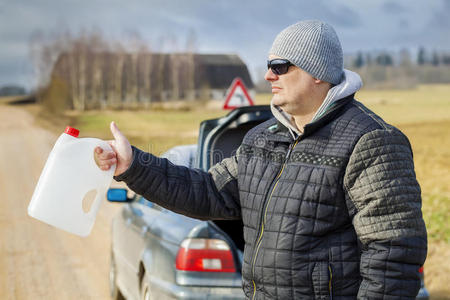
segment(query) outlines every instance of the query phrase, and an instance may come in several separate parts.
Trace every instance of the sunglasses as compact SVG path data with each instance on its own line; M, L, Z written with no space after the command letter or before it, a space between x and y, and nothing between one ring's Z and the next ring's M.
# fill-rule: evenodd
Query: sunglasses
M273 73L277 75L281 75L287 73L289 69L290 66L293 66L293 64L289 61L285 59L274 59L272 60L268 60L267 63L267 68L272 70Z

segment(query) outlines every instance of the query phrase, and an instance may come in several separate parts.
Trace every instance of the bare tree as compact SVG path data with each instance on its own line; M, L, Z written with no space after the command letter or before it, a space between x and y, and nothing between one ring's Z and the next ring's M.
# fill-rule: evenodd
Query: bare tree
M171 49L169 56L170 69L171 89L171 93L170 100L178 100L180 95L180 78L179 74L180 68L180 54L176 52L178 52L178 44L176 35L171 34L169 37L169 46Z
M126 72L125 76L125 92L124 90L125 98L125 105L129 107L132 106L136 106L138 102L138 61L139 51L142 41L138 32L134 31L130 31L126 33L126 42L128 55L127 56L125 68Z
M104 106L105 101L105 96L103 88L103 74L104 76L103 67L105 57L104 53L107 48L107 42L105 41L101 32L97 30L93 30L88 36L87 43L88 41L88 59L90 68L89 72L90 76L90 90L88 94L88 101L91 106L96 108Z
M29 43L29 51L32 63L33 63L35 76L36 84L38 90L43 88L49 84L50 79L53 66L62 52L66 51L67 45L67 41L64 37L64 33L54 33L50 35L44 35L42 31L36 31L32 33Z
M44 34L40 31L34 31L31 36L29 43L29 50L32 63L33 63L36 82L36 86L39 88L45 86L46 83L44 79L49 75L51 71L51 67L47 64L45 64L42 53L44 49L45 45L45 39Z
M187 90L186 97L188 99L195 99L195 53L197 50L197 36L195 30L192 28L189 32L186 43L187 63L186 70L187 68L186 75L187 82L186 89Z
M399 54L400 58L400 66L403 67L410 67L412 66L412 62L411 55L409 50L405 48L401 49Z
M159 101L163 101L165 100L164 93L164 86L165 76L166 76L164 67L165 63L165 57L162 53L165 45L166 43L166 38L164 37L160 37L158 43L156 44L160 47L156 49L158 53L153 56L157 59L153 59L151 60L156 62L156 67L153 69L156 74L155 74L151 76L155 79L155 83L154 88L155 92L154 94L158 99Z
M87 59L88 53L86 37L86 32L83 30L78 38L74 39L71 48L70 55L72 60L71 67L73 70L73 85L72 89L75 93L73 99L73 105L76 110L85 110L86 106L87 82Z
M116 59L115 69L114 76L114 96L112 97L113 105L114 106L121 106L122 104L123 97L122 93L124 69L124 64L126 56L126 55L121 46L119 46L116 51L118 51L115 53Z
M152 56L149 49L144 43L140 48L139 51L138 73L139 81L138 97L141 104L146 108L148 108L152 100L151 95L151 78Z

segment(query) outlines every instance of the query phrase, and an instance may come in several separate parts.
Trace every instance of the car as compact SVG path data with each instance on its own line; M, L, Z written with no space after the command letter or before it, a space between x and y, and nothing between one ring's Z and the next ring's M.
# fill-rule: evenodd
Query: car
M190 218L168 210L139 195L129 196L127 189L110 189L107 195L108 201L125 203L119 214L114 217L112 223L112 239L109 277L111 297L115 299L244 299L241 269L244 246L242 221L227 221L223 220L205 221ZM208 170L211 166L234 153L248 130L272 117L270 106L250 106L237 108L224 117L216 119L203 121L200 126L198 143L194 145L183 145L174 147L162 155L174 164ZM417 299L424 300L429 298L428 293L423 284L423 267L421 273L422 285Z

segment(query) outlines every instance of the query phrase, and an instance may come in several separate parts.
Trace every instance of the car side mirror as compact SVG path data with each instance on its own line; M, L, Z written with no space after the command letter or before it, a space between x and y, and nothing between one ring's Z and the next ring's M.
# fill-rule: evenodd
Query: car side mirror
M128 198L127 193L127 189L117 188L110 188L107 193L107 200L111 202L130 202L135 198Z

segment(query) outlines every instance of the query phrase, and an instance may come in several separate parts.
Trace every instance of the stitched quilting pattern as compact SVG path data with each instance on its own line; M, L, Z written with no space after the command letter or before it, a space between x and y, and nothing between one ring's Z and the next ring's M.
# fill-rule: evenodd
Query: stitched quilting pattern
M333 272L332 292L334 298L345 297L355 298L358 293L361 298L388 294L392 298L398 291L393 287L401 281L394 279L387 284L384 279L391 272L390 247L386 246L386 255L382 266L375 263L376 252L366 251L361 259L371 263L360 264L358 238L364 241L387 238L395 241L400 248L406 248L419 255L413 259L416 264L424 260L423 240L415 239L416 244L412 243L409 236L423 236L420 212L420 191L414 177L411 152L407 140L392 127L386 124L380 125L380 119L375 120L357 105L348 109L344 115L320 129L317 133L300 141L286 162L287 147L267 144L259 148L248 139L242 153L245 164L239 166L238 175L243 178L240 195L244 224L252 224L244 229L249 252L245 250L243 272L246 295L250 297L253 292L252 280L256 281L256 299L330 299L330 272ZM413 293L417 286L411 279L417 274L412 271L404 284L403 296ZM370 274L371 281L365 290L359 290L361 283L366 286L361 276L360 266L365 267L362 274ZM349 208L344 181L352 181L350 197L354 196ZM257 251L250 247L263 230L261 248ZM382 132L382 136L372 139L367 137ZM258 137L258 131L252 131L253 138ZM253 262L255 273L253 277L251 270ZM386 205L375 198L385 199ZM352 221L358 226L356 234ZM372 160L378 167L371 168ZM275 178L282 168L282 174ZM267 209L262 211L265 202ZM379 272L374 278L373 272Z

